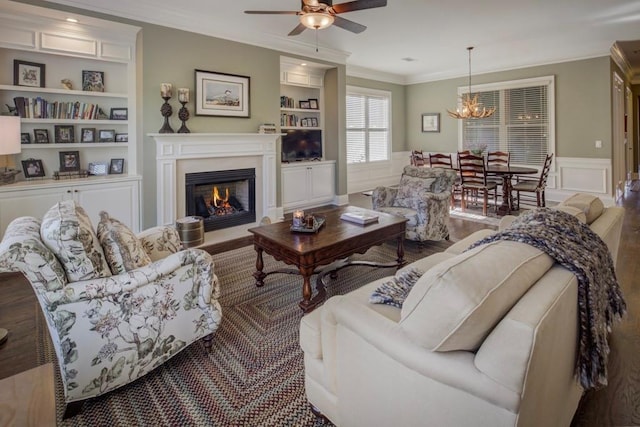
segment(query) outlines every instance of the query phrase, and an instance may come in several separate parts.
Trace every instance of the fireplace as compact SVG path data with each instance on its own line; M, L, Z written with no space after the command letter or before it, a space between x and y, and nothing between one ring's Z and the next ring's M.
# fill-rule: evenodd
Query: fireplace
M191 173L185 173L185 210L187 215L200 216L204 218L204 231L216 230L256 222L255 193L255 183L256 177L254 168L240 169Z

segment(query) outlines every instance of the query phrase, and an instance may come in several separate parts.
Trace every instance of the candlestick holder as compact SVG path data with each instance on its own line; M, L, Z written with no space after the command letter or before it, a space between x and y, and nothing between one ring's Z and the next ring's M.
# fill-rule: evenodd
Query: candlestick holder
M184 106L188 103L187 102L179 101L182 106L179 110L178 114L178 118L182 121L182 125L177 132L178 133L190 133L190 130L187 128L186 123L190 117L190 115L188 109Z
M174 131L171 127L169 123L169 118L173 112L171 105L167 102L172 98L169 96L163 96L164 102L160 109L161 113L164 118L164 123L162 127L159 131L159 133L174 133Z

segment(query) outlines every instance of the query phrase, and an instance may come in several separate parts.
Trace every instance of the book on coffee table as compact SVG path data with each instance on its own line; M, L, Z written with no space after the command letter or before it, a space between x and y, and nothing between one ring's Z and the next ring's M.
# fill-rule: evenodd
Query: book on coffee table
M351 222L362 225L378 222L378 216L366 213L356 212L346 212L341 214L340 218L346 221Z

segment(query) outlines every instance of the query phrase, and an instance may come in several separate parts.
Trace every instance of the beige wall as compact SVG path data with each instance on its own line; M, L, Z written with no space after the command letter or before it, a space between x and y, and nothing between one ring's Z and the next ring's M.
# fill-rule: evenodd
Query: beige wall
M472 76L472 84L491 83L551 75L555 75L556 129L556 155L562 157L611 158L612 146L610 87L610 57L597 58ZM429 151L456 151L458 138L458 120L448 117L447 110L456 108L457 86L467 86L467 78L459 78L450 80L408 85L406 93L407 131L407 149L421 149ZM421 114L437 112L441 114L441 133L422 133L420 128ZM595 140L602 140L603 149L595 149Z

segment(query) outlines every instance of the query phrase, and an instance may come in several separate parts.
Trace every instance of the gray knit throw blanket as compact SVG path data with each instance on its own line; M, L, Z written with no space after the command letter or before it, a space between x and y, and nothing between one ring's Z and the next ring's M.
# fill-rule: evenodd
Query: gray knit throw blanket
M626 305L615 274L613 261L606 245L599 236L586 225L573 216L562 211L546 208L542 208L521 214L508 228L474 243L467 250L488 243L500 240L509 240L529 244L551 256L555 261L576 275L578 282L579 338L576 365L576 373L584 390L596 389L607 385L607 361L609 350L607 337L614 320L619 320L626 311Z

